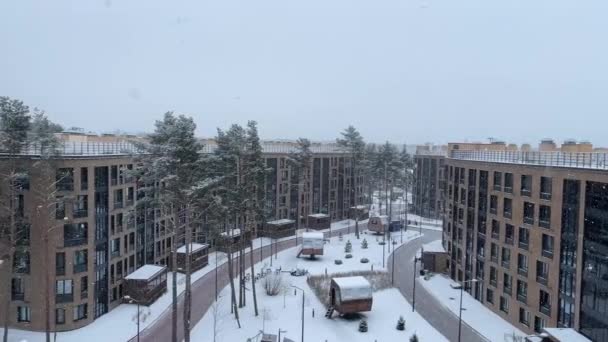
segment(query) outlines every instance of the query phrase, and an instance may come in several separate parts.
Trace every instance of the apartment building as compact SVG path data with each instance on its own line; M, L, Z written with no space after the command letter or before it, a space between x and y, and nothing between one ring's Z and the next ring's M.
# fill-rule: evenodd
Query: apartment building
M560 149L551 141L542 141L537 152L526 148L522 150L500 142L489 144L449 144L445 168L447 184L443 243L450 256L450 277L463 284L466 291L499 315L525 332L541 332L543 327L571 327L595 341L608 341L608 308L606 298L608 291L608 238L608 153L594 151L588 143L566 142Z
M13 265L0 264L0 308L9 302L9 323L11 327L27 330L43 331L45 327L47 300L50 313L52 331L64 331L83 327L119 305L125 293L125 277L146 264L170 265L170 245L174 236L168 228L167 221L158 208L137 207L139 183L128 172L136 167L133 153L137 153L135 146L122 139L107 141L107 136L100 141L91 137L86 140L62 139L61 156L52 159L45 167L52 173L51 179L37 167L39 156L36 148L25 149L16 161L19 169L28 175L16 195L19 245L15 252ZM294 144L285 142L275 143L264 143L264 159L271 170L266 181L267 206L271 215L268 219L296 218L298 192L300 196L302 224L306 226L308 213L326 213L334 220L348 218L350 207L363 202L362 179L358 175L353 183L349 156L332 144L313 144L311 166L305 182L300 186L287 162L288 154L293 151ZM208 242L209 235L205 225L195 227L194 236L197 242ZM4 320L4 310L0 310L0 321ZM0 156L0 164L9 160ZM0 246L3 253L9 246ZM357 183L357 192L351 187Z
M412 196L412 201L414 209L414 214L429 218L439 219L443 212L443 205L444 199L443 197L445 185L444 168L446 154L446 150L445 146L421 145L416 147L416 153L414 156L414 178Z

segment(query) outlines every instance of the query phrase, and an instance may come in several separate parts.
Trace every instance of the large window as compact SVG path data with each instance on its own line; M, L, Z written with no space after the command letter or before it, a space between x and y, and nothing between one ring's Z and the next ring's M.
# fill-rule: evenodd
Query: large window
M56 275L59 276L65 275L65 253L63 252L60 252L56 253L56 260L55 264L56 268Z
M25 279L19 278L12 278L11 285L11 299L14 300L24 300L25 289L24 280Z
M499 191L503 190L502 189L502 173L500 172L494 172L493 177L493 186L494 190Z
M65 324L65 309L63 308L57 308L55 311L55 323L59 325L64 324Z
M519 322L525 325L525 326L529 326L530 322L530 313L526 310L524 308L520 308L519 311Z
M541 289L540 291L539 289L539 311L548 316L550 316L551 306L550 294L547 292Z
M88 213L88 196L86 195L77 195L73 205L73 214L74 218L80 218L87 217Z
M513 279L508 273L504 273L503 276L503 292L506 294L511 295L512 293L512 279Z
M500 296L500 302L499 306L501 311L505 313L508 313L509 311L509 300L507 297L501 296Z
M525 254L519 253L518 256L518 274L523 275L521 276L527 277L528 271L528 258Z
M86 304L81 304L74 307L73 310L73 320L76 321L87 318L87 304L85 303Z
M495 214L497 214L497 210L498 202L497 196L493 195L491 195L490 198L490 213Z
M535 205L532 203L528 202L524 202L523 221L527 224L533 225L535 221Z
M79 250L74 252L74 267L73 271L74 273L78 273L87 271L87 267L88 253L86 249L84 250Z
M29 307L25 306L18 306L17 309L17 321L20 322L30 322L31 320L31 311Z
M68 247L73 246L83 245L87 243L88 231L88 225L85 221L84 223L72 224L64 224L64 246Z
M26 251L18 249L14 254L13 265L13 267L14 273L30 274L30 255L28 251Z
M504 203L503 210L503 216L506 218L512 218L512 199L508 198L504 198L503 205Z
M505 173L504 178L504 191L508 193L512 193L513 191L513 174L511 173Z
M501 238L500 237L500 222L496 220L492 220L492 230L491 232L492 238L497 239Z
M510 266L511 252L509 248L503 247L502 248L502 257L501 262L503 267L508 269Z
M542 255L548 258L553 258L554 248L554 237L547 234L542 234Z
M58 191L74 191L74 170L71 168L59 168L56 173L56 181L55 185Z
M539 207L539 226L545 228L550 229L551 225L551 206L541 205Z
M71 279L65 279L61 280L56 280L56 302L61 303L69 302L73 301L73 283Z
M552 196L552 178L550 177L541 177L540 196L541 199L547 200L551 200Z
M546 285L548 281L549 273L549 269L548 264L539 260L537 260L536 265L536 281L540 283Z
M505 243L511 245L513 245L514 239L514 226L510 224L506 224L505 227Z
M532 176L530 175L522 175L521 178L521 195L524 196L531 196L532 188Z
M517 280L517 300L523 303L527 303L527 291L528 287L526 282L521 280Z
M529 246L529 229L525 227L519 227L518 242L518 246L523 249L528 250Z

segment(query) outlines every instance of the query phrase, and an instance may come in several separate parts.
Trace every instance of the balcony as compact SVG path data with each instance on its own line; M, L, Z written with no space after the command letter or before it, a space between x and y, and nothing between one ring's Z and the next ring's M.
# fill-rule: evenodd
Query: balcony
M23 301L24 299L24 293L18 293L12 292L11 295L11 299L14 301Z
M510 219L512 218L512 212L510 211L504 211L503 214L504 217Z
M66 303L73 302L73 294L69 293L71 294L56 294L56 298L55 299L56 303Z
M504 192L509 193L513 193L513 188L510 186L505 186L504 188Z
M115 250L117 251L112 251L111 254L111 258L121 257L120 256L120 250Z
M503 289L503 293L508 295L511 296L512 294L512 287L510 287L504 286Z
M120 209L124 207L124 206L123 202L114 202L114 209Z
M546 286L548 283L548 275L538 275L537 274L536 279L537 282Z
M525 268L518 267L518 274L522 276L527 277L528 275L528 270L529 269Z
M523 221L525 224L534 225L534 217L525 217L524 216Z
M529 241L525 240L527 241L520 241L522 240L518 241L518 247L522 249L527 250L529 249Z
M544 314L550 317L551 312L551 308L550 305L542 305L542 303L539 307L539 311Z
M128 198L126 201L126 206L129 207L127 206L132 206L134 204L134 200L132 199L129 200Z
M553 259L553 251L549 250L544 250L544 248L541 252L542 256L552 259Z
M510 268L510 261L508 260L503 260L501 263L502 267L508 269Z
M495 263L498 263L498 257L496 256L491 256L491 261Z
M549 202L552 198L552 194L550 193L545 192L541 192L540 195L540 199L545 200L549 200Z
M501 185L495 184L493 187L494 190L497 191L501 191L502 189Z
M522 188L521 190L521 194L522 196L531 197L531 191L530 189Z
M56 190L59 191L73 191L74 189L73 181L64 180L56 183Z
M522 303L527 304L527 296L526 294L518 293L517 294L517 300Z
M513 237L505 237L505 244L512 245L513 245L514 239L513 241Z
M68 247L84 245L87 244L87 238L85 237L77 237L79 238L65 239L64 240L64 247Z
M495 208L490 208L489 211L490 213L496 215L497 213L497 209Z
M491 236L494 240L495 239L499 240L500 238L500 236L498 232L492 231Z
M88 216L88 210L84 209L78 209L73 211L73 217L76 218L84 218Z
M73 268L73 272L74 274L84 272L88 271L87 270L87 264L85 263L81 264L74 264Z
M542 220L539 220L539 226L543 228L550 229L550 221L544 220L540 219Z
M491 286L496 287L497 287L497 280L495 279L490 279L489 283L490 283Z
M56 270L56 276L61 276L65 275L65 268L63 267L57 267Z

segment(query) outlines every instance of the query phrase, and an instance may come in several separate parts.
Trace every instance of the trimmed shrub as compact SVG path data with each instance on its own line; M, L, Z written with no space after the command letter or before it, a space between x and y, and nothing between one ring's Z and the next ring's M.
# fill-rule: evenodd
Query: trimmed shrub
M337 265L339 265L343 264L342 260L338 259L337 259L333 262Z
M367 332L368 330L368 325L366 320L362 320L359 325L359 329L358 327L359 332Z
M347 254L346 253L345 258L348 259L352 258L352 254Z
M397 324L396 329L401 331L405 330L405 321L403 317L404 316L400 316L398 321Z
M363 258L359 261L362 263L368 263L369 261L369 259L367 258Z

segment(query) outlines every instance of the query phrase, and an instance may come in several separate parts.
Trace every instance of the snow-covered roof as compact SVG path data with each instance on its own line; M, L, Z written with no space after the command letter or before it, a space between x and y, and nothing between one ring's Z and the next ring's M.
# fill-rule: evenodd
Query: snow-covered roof
M308 215L309 217L318 218L328 218L329 216L329 215L322 213L314 213L316 214L312 214Z
M347 301L354 300L367 299L372 298L372 288L369 282L362 276L354 276L352 277L338 277L332 279L340 289L340 295L341 301Z
M210 246L208 244L192 243L190 245L190 253L194 253L197 252L202 249L207 248ZM186 245L179 247L176 252L179 253L186 253Z
M444 253L446 252L442 244L441 240L436 240L429 243L423 245L423 248L422 246L424 252L439 253Z
M234 236L239 236L241 233L241 229L235 228L237 229L233 229L226 231L228 232L223 232L219 235L226 237L227 236L231 237Z
M280 220L276 220L267 222L267 224L278 225L284 225L294 223L296 222L294 220L286 219L278 219Z
M359 210L363 209L367 209L367 206L365 205L359 205L351 207L351 209L359 209Z
M149 280L167 268L164 266L154 265L150 264L146 264L136 270L125 277L125 279L138 280Z
M548 334L554 338L561 342L590 342L592 341L575 330L571 328L544 328L543 330Z
M305 239L319 239L323 240L324 238L324 237L323 233L317 232L306 232L302 233L302 238Z
M388 224L388 216L386 215L376 215L371 217L370 216L370 221L374 219L380 219L382 224ZM372 223L374 223L373 221Z

